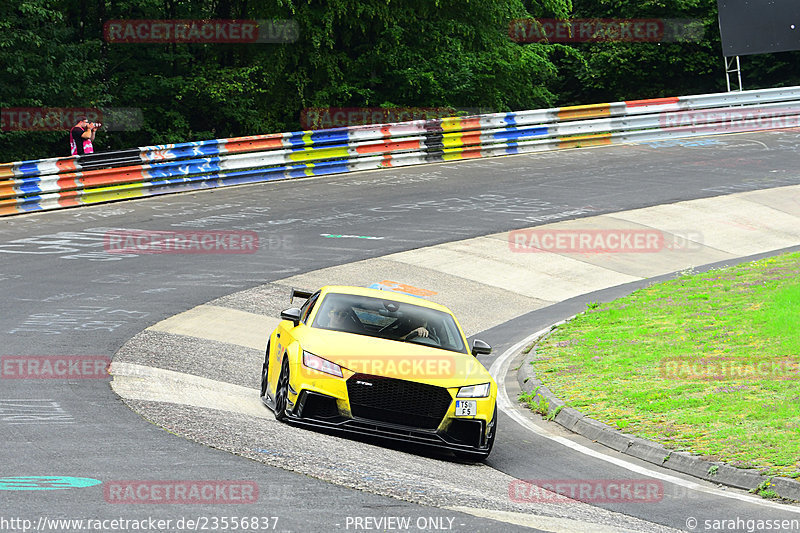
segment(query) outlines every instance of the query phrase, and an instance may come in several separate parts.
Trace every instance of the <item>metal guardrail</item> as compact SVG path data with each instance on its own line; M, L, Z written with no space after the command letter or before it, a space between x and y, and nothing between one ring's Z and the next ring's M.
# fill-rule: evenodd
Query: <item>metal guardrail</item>
M77 156L0 164L0 216L186 191L307 176L315 176L364 170L588 146L652 141L673 138L792 127L800 127L800 87L784 88L609 103L409 122L284 133L155 146Z

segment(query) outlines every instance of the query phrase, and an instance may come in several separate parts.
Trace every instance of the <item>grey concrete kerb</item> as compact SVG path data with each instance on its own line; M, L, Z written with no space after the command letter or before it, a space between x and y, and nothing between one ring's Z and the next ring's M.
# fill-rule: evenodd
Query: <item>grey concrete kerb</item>
M527 394L534 393L534 401L547 403L547 414L546 418L573 432L620 452L668 469L690 475L711 482L746 490L753 491L767 483L771 483L770 489L782 498L800 501L800 482L790 478L765 476L755 469L740 469L724 463L708 461L698 456L683 452L671 450L651 441L627 434L588 417L579 411L568 406L559 398L536 376L532 363L537 357L536 353L538 344L546 338L559 326L571 320L574 316L554 324L538 337L533 340L533 347L526 355L517 373L517 379L522 392Z

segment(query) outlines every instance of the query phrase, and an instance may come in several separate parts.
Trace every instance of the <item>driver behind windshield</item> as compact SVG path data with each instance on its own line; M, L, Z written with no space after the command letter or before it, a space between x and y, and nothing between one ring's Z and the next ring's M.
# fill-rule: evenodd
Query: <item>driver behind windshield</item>
M322 301L313 321L312 327L357 334L405 342L412 342L463 353L468 353L461 339L458 327L451 315L436 310L428 309L409 303L402 303L363 296L329 293ZM421 340L415 341L418 336Z
M412 319L407 321L412 328L415 324L419 324L419 326L413 329L401 337L400 336L400 340L409 340L418 337L423 337L427 338L430 334L427 328L428 324L427 320L421 319Z

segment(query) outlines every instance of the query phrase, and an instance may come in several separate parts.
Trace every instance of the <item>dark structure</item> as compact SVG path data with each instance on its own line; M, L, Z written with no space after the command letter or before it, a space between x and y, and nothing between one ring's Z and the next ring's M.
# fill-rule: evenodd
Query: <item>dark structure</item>
M800 50L800 0L718 0L719 21L723 55L728 57L787 51Z

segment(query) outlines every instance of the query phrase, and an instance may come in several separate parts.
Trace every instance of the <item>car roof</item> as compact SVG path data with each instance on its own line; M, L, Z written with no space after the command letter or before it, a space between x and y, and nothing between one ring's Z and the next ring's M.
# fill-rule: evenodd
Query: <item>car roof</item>
M453 315L452 311L445 306L417 297L388 290L384 290L352 286L338 285L329 285L320 288L322 295L334 293L364 296L406 303L441 311Z

